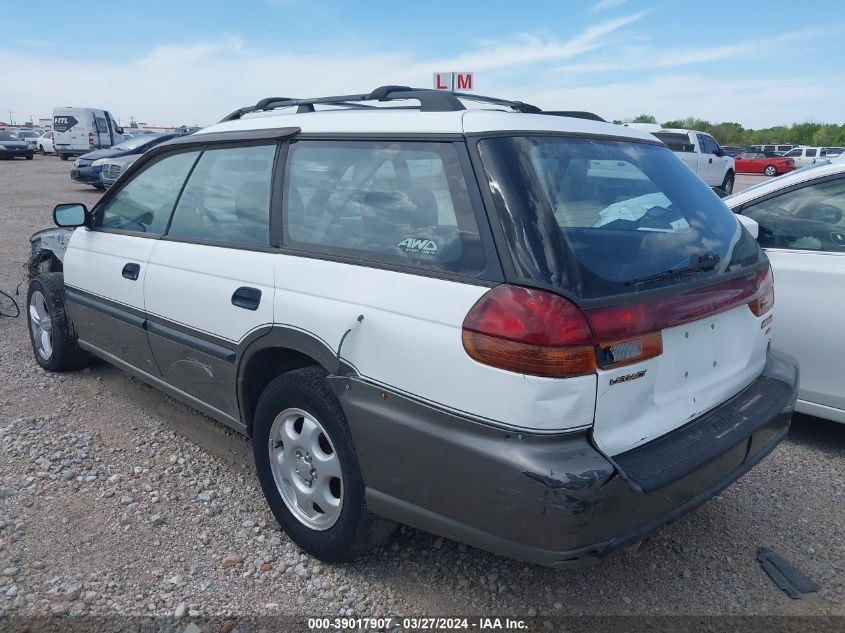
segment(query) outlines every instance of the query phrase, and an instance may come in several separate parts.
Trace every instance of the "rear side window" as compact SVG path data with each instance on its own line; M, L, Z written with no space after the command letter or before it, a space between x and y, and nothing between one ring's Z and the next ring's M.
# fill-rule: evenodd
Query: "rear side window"
M167 236L203 240L231 242L262 246L269 246L269 226L270 200L273 168L276 151L275 145L206 150L200 157L177 204Z
M135 176L105 203L100 213L100 226L106 228L156 234L163 234L177 198L186 177L200 152L186 152L166 157L156 162Z
M455 147L450 143L398 143L314 141L292 142L288 159L284 201L283 241L286 246L296 249L395 263L471 275L479 274L486 266L477 225Z

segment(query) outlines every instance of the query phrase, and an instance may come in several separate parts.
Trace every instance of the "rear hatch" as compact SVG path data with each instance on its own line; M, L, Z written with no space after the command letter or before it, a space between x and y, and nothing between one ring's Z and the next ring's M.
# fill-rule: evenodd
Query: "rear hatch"
M91 146L89 132L93 129L88 119L92 116L88 110L80 108L55 109L53 118L54 140L55 147L65 150L89 150Z
M589 342L595 349L596 399L593 433L595 444L608 455L616 455L657 438L714 408L747 387L763 370L770 336L771 278L767 260L753 238L741 227L727 207L671 151L655 142L518 134L479 140L478 148L502 226L505 245L513 270L508 282L556 293L578 308L592 332Z

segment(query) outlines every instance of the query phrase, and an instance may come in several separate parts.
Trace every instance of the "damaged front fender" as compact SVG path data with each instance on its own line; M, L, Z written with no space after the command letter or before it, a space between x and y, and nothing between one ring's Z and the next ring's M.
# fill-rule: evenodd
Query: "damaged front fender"
M32 277L49 272L62 272L64 258L73 230L72 228L55 227L42 230L35 233L30 237L30 255L26 264L28 274Z

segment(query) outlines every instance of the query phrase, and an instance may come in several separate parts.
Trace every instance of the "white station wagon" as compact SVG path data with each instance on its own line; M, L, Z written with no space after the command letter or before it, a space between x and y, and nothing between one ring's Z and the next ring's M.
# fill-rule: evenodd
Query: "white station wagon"
M798 382L795 364L770 352L773 288L770 266L761 248L709 188L660 142L645 132L584 118L546 114L524 103L388 85L368 94L308 99L267 98L194 135L160 145L133 164L90 211L80 204L59 205L53 212L58 226L77 227L66 246L50 231L33 236L35 276L29 290L30 333L36 361L51 372L78 368L95 354L252 438L258 478L274 516L299 547L326 561L346 561L386 538L397 521L522 560L558 566L607 554L633 544L718 493L769 454L788 432Z

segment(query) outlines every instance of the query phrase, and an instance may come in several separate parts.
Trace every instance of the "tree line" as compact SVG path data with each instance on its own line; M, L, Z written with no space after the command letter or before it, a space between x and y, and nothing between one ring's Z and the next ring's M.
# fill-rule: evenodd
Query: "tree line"
M818 146L845 146L845 125L822 123L794 123L788 126L783 125L759 129L746 129L741 124L733 122L714 123L694 117L667 121L660 124L665 128L678 128L699 130L711 134L721 145L741 145L783 143ZM655 116L647 114L642 114L633 118L630 122L647 123L658 123ZM614 121L615 124L623 121Z

